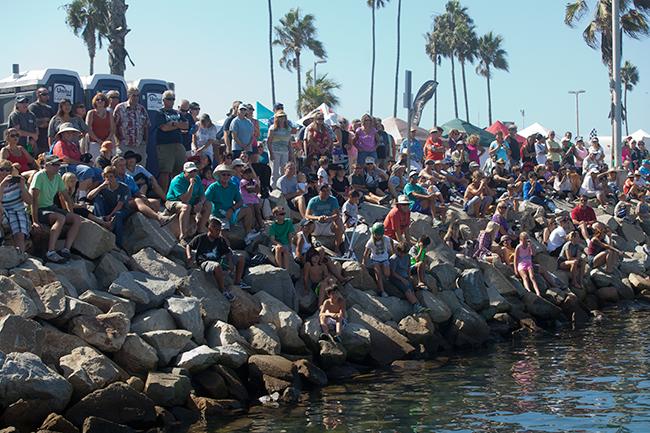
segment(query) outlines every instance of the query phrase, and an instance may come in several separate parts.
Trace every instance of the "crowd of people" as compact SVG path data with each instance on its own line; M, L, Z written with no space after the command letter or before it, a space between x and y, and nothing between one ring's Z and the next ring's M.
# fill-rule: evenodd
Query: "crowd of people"
M610 168L597 137L586 141L567 132L558 143L554 132L532 135L520 143L516 125L510 125L507 134L498 132L493 143L481 143L479 136L453 129L444 137L442 127L432 127L425 141L417 138L415 127L399 143L383 129L382 121L367 114L351 121L318 111L300 125L289 120L282 104L276 104L265 139L251 104L234 101L222 126L217 126L196 102L182 100L175 109L175 92L167 91L162 95L163 107L151 117L139 101L139 89L130 87L123 103L116 92L95 94L90 111L84 105L61 101L56 112L50 107L48 89L40 88L33 103L23 96L17 97L0 152L0 194L5 235L20 252L26 252L27 240L34 229L49 232L45 260L56 263L67 260L83 219L89 219L114 232L118 246L124 245L126 221L136 211L163 226L173 223L189 262L214 275L218 287L232 300L223 273L231 273L234 282L241 285L247 263L231 249L226 231L241 225L248 245L265 232L270 238L275 264L286 269L293 260L301 266L303 289L317 291L324 333L339 332L345 318L344 302L335 287L349 281L341 267L318 243L317 237L332 237L335 253L348 260L360 260L373 275L379 296L386 296L387 283L399 288L417 313L424 311L414 292L427 289L424 273L430 237L415 239L409 233L412 212L431 216L432 228L453 251L492 263L500 262L512 267L526 288L540 295L536 274L555 284L556 280L533 262L535 240L557 259L559 268L570 272L572 286L582 287L586 266L612 272L624 254L613 245L610 228L596 219L595 206L623 221L638 221L648 234L650 157L643 142L627 138L623 151L623 166ZM371 233L362 258L356 258L345 235L361 225L366 225ZM527 203L541 211L546 223L535 232L524 226L521 214ZM364 221L358 207L365 202L390 208L382 221ZM462 216L489 220L475 239L460 229ZM147 153L149 134L155 134L155 154ZM156 176L145 168L149 159L157 158ZM278 189L281 200L272 207L270 193ZM557 201L564 201L572 212L561 211ZM56 244L67 226L62 249Z

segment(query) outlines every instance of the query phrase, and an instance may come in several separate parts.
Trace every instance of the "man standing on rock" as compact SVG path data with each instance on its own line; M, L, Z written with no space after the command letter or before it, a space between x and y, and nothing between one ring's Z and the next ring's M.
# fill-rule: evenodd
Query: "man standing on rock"
M117 155L123 155L129 150L141 156L141 165L146 166L147 160L147 146L149 129L150 123L147 111L143 105L139 104L138 100L140 94L138 89L134 87L130 87L127 91L127 101L118 104L113 111L117 141Z

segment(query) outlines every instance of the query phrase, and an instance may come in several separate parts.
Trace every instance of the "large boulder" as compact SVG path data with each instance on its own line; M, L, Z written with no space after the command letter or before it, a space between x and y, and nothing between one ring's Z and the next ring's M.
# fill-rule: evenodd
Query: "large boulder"
M79 433L79 430L72 424L62 416L54 413L51 413L43 422L40 427L39 431L42 430L54 432L67 433Z
M81 400L66 411L65 417L77 426L81 426L85 418L92 416L97 416L116 423L135 426L146 426L156 421L155 403L145 395L137 391L123 382L116 382L102 389L97 390L87 395Z
M24 318L20 316L11 314L0 319L0 352L4 353L19 352L30 352L40 357L44 342L44 337L41 325L33 320Z
M36 304L38 311L39 309L38 317L46 320L50 320L60 316L66 311L65 291L63 285L58 281L57 281L41 286L32 286L28 292L30 294L32 301Z
M283 350L288 353L304 353L306 348L304 343L299 334L302 323L302 319L285 304L265 291L259 291L253 295L260 303L262 307L260 314L260 322L273 324L278 331L278 335L280 339Z
M41 357L44 362L49 365L58 365L60 358L72 352L75 348L79 347L88 346L88 344L83 340L75 335L62 332L57 328L45 322L42 328L43 340L48 344L43 344Z
M147 246L134 255L133 258L143 271L155 277L166 279L179 279L187 276L187 271L185 267L173 261L162 255L152 248Z
M0 269L4 269L7 270L18 266L26 260L26 255L20 253L16 248L9 246L0 246Z
M349 310L349 321L362 324L370 333L371 339L371 345L369 355L378 365L388 365L394 361L406 357L416 349L407 341L409 340L393 328L381 322L374 317L354 307Z
M207 344L211 347L224 346L234 344L240 344L248 347L248 343L245 337L231 324L222 321L218 321L211 325L206 332L206 336Z
M98 262L94 272L98 281L99 287L103 290L107 290L114 280L118 278L120 274L130 271L123 262L117 258L117 255L108 253L103 255L100 261Z
M137 304L138 310L144 310L158 307L163 303L165 299L171 296L177 289L177 282L155 277L139 272L128 272L120 275L110 286L108 291L113 294L133 301Z
M148 374L145 386L144 393L156 404L165 407L180 406L184 405L192 389L191 381L187 376L168 373L153 372Z
M421 304L425 307L429 309L428 313L434 323L442 323L447 321L452 316L452 312L445 302L441 299L439 295L431 293L432 292L422 290L417 292L416 295Z
M435 277L437 281L439 286L443 288L451 288L455 287L455 282L458 275L458 271L453 264L446 262L439 262L437 263L433 262L429 270L431 274Z
M206 395L211 398L220 399L228 397L228 388L224 379L215 369L211 368L192 375L192 379L197 385L197 392L200 395Z
M455 345L461 347L471 346L472 347L481 345L489 338L489 328L484 318L472 310L466 307L461 305L454 313L451 324L447 332L446 336L449 341Z
M255 324L259 323L259 316L261 309L261 304L257 299L247 292L242 290L238 286L232 285L230 289L235 298L230 304L229 318L228 322L232 324L238 329L245 329Z
M621 224L621 228L623 235L628 242L632 242L635 246L646 242L647 237L644 231L637 225L622 221Z
M144 248L150 247L166 257L177 244L177 240L165 227L161 227L157 221L146 218L143 214L136 212L126 221L125 232L130 234L124 238L124 249L130 254L134 254Z
M80 300L95 306L100 309L103 313L114 312L120 312L126 315L131 320L135 314L135 303L131 301L111 294L103 291L95 290L87 290L79 296Z
M253 355L248 360L248 366L249 374L254 377L260 378L264 375L290 382L294 380L297 370L296 366L289 360L279 355Z
M245 279L251 286L251 292L255 293L260 291L264 291L277 299L294 311L298 311L298 298L290 275L287 270L269 265L262 265L249 268L249 272Z
M4 276L0 276L0 304L7 307L15 314L28 319L35 317L39 312L39 311L36 305L28 295L25 290L11 279Z
M352 283L355 288L363 290L374 291L378 289L375 281L368 271L367 268L356 261L347 261L343 263L343 269L346 275L353 278Z
M122 379L126 379L125 374L116 364L104 355L89 347L81 347L75 349L69 354L62 357L59 362L63 375L70 383L73 386L75 398L81 398L89 393Z
M381 302L381 298L362 290L352 287L349 283L341 289L341 293L345 299L347 307L358 306L360 310L364 311L380 320L380 321L384 322L393 320L393 315L386 305Z
M242 333L250 345L256 350L263 354L272 355L278 355L281 351L281 346L280 339L273 324L261 323L250 327Z
M227 321L230 309L230 304L217 287L213 277L200 270L196 269L191 271L189 275L180 280L178 290L186 296L191 296L199 299L204 322L207 326L218 320Z
M399 331L408 338L409 342L414 346L422 345L429 346L435 341L435 325L429 316L425 314L407 316L400 321L398 325Z
M616 286L621 283L616 281L616 277L614 275L610 274L604 272L599 269L593 269L590 273L591 278L594 283L598 288Z
M527 310L530 314L539 319L546 320L553 320L558 318L562 313L561 308L544 299L531 292L529 292L524 295L523 300Z
M117 423L95 416L90 416L83 421L82 429L82 433L135 433L135 430L129 427L122 424Z
M391 321L396 322L400 322L404 318L409 315L413 313L413 308L411 304L405 300L394 296L390 296L386 298L376 298L380 303L387 308L391 315Z
M79 294L87 290L97 288L98 284L97 280L93 272L95 267L92 262L82 259L75 259L59 264L53 263L48 263L48 267L57 275L67 278L75 288Z
M304 383L308 383L314 385L318 387L323 387L327 385L328 381L326 373L317 366L312 362L306 359L301 359L294 362L295 367L296 366L298 374Z
M44 266L41 262L34 258L29 258L18 267L12 269L12 275L23 277L30 281L34 286L38 286L51 283L57 280L57 275L48 267Z
M511 306L504 296L503 297L495 287L491 285L487 285L486 289L488 294L490 307L493 307L497 313L504 313L510 311Z
M0 406L5 408L21 399L42 401L51 406L53 410L59 412L66 407L72 394L73 389L69 382L53 370L44 364L39 357L31 353L14 353L4 354L0 353L0 398Z
M508 278L507 278L499 267L485 262L479 262L479 266L483 272L484 279L487 285L494 287L502 296L517 295L518 291Z
M355 362L362 362L370 352L371 346L371 335L369 330L360 324L356 323L349 323L342 329L341 338L342 344L346 351L348 360Z
M141 335L146 332L161 330L169 330L176 329L176 325L174 320L170 313L164 308L154 309L145 311L133 317L131 324L131 332Z
M202 371L217 363L219 359L219 352L211 348L206 345L202 345L181 354L180 355L176 364L179 367L189 371L191 373Z
M457 281L457 286L463 293L464 299L468 306L477 311L479 311L489 306L489 298L481 270L477 269L469 269L462 272Z
M344 347L329 340L320 340L319 343L319 356L321 365L327 366L328 368L334 366L339 366L344 364L347 358L347 354Z
M72 319L79 316L90 316L94 317L103 313L100 309L93 305L73 297L65 296L66 309L64 313L55 319L51 320L52 323L58 326L62 326L69 322Z
M168 298L165 302L165 306L173 318L180 329L184 329L191 332L194 340L198 343L204 342L204 325L201 316L201 305L199 299L192 297L179 297L176 296Z
M113 358L118 365L131 374L137 374L141 375L149 372L155 370L159 362L158 354L156 350L138 335L130 332L127 336L120 350L114 353Z
M101 226L87 219L83 218L79 230L79 232L72 245L72 249L78 252L85 257L92 260L97 259L115 247L115 235Z
M88 316L79 316L72 319L72 326L71 331L85 341L103 351L108 352L115 352L119 350L123 344L130 327L130 322L127 316L122 313L107 313L98 315L96 317Z
M176 329L176 330L151 331L142 334L142 338L157 351L159 359L160 365L168 365L170 361L186 348L191 343L192 333L188 331Z
M367 202L363 202L359 207L359 215L363 217L367 223L371 226L375 222L383 222L385 218L389 211L388 207L381 205L374 204Z

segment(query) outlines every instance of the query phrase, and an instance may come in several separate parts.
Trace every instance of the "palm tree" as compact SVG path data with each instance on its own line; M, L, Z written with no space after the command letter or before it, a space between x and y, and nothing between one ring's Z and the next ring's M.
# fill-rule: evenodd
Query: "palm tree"
M460 23L456 28L455 33L455 52L461 65L462 78L466 117L466 121L469 121L469 107L467 91L466 74L465 67L466 63L473 63L476 59L478 47L478 39L474 29L474 25L469 22Z
M478 74L486 78L487 83L488 103L488 112L489 124L492 124L491 97L490 81L492 72L492 69L509 70L508 63L506 59L507 53L501 46L503 42L503 38L499 35L494 35L493 32L489 32L478 39L478 55L479 63L476 68Z
M90 61L89 70L91 76L94 72L94 59L96 55L97 48L101 49L103 40L107 35L107 24L108 10L106 0L73 0L72 2L63 6L66 14L65 21L67 25L71 28L75 36L81 36L87 48Z
M427 33L425 37L427 41L425 47L425 51L426 53L433 63L433 77L434 81L437 81L437 68L441 62L442 52L444 52L443 42L440 39L439 35L434 31ZM438 124L437 119L437 92L435 92L433 98L434 96L434 120L433 124L436 125Z
M400 50L401 28L401 8L402 0L398 0L397 13L397 28L396 41L397 45L396 56L395 84L394 89L394 98L393 117L397 116L398 90L399 71L400 57Z
M302 91L302 95L299 103L301 104L298 108L299 112L308 113L324 103L331 107L338 105L339 101L338 97L333 92L341 87L340 83L338 83L331 79L327 78L327 73L317 77L315 83L313 78L312 71L308 71L306 75L305 86Z
M611 0L596 0L594 6L594 15L583 32L583 37L588 46L594 49L600 48L603 63L608 66L611 78L612 52L612 5ZM650 30L648 24L650 9L650 0L620 0L620 20L623 33L635 39L639 39L643 36L648 36ZM573 28L590 10L590 0L574 0L574 2L566 4L564 23Z
M376 58L376 35L375 28L376 24L375 17L375 10L383 7L391 0L366 0L368 5L372 11L372 58L371 69L370 92L370 105L369 112L371 116L373 113L373 107L374 85L375 62Z
M300 55L305 48L310 50L316 57L323 58L327 57L326 53L321 42L316 39L315 17L311 14L306 14L303 18L299 8L293 8L285 16L280 19L280 24L274 27L276 39L272 43L283 47L282 55L279 61L280 66L290 72L294 69L296 70L298 91L298 108L302 106L300 101L302 96ZM299 110L298 115L302 114Z
M274 73L273 50L273 28L272 11L272 7L271 0L268 0L268 22L269 28L268 32L270 63L271 83L272 99L272 103L274 106L276 101L275 96L275 88Z
M634 86L636 86L639 80L638 68L628 61L625 62L621 69L621 79L623 84L624 96L624 104L623 102L625 117L626 135L629 135L629 129L628 124L629 114L627 108L627 92L633 90Z
M125 47L125 39L130 30L127 25L126 20L126 13L128 6L124 0L107 0L108 4L108 29L107 38L109 42L108 50L110 73L123 76L126 68L126 61L127 57L132 66L136 66L135 65Z

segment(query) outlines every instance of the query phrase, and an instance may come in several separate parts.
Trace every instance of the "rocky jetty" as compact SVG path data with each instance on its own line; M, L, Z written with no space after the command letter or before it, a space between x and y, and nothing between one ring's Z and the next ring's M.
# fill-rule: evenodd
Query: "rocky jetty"
M516 333L586 321L602 307L623 300L650 297L650 260L643 247L648 236L638 226L603 215L598 218L613 229L612 243L629 254L612 275L590 269L583 289L570 288L568 274L557 269L555 260L537 243L534 261L559 278L561 288L552 288L540 277L543 298L526 291L510 267L481 263L446 248L427 217L413 215L412 234L428 234L432 239L427 276L428 288L416 294L427 312L416 316L395 287L386 288L392 297L376 297L373 280L364 267L349 261L343 267L354 280L341 289L348 306L349 323L342 334L341 342L321 341L315 294L303 292L294 269L284 270L268 264L249 268L245 279L253 288L247 292L233 285L234 302L228 302L209 275L185 267L183 252L170 233L137 214L129 219L126 252L115 248L113 236L95 223L86 222L73 250L73 258L64 264L49 265L34 257L19 255L11 246L0 247L0 432L93 432L174 431L207 417L242 414L252 404L282 405L297 402L302 392L379 367L401 368L404 360L430 359L460 348L470 348L509 338ZM474 238L487 221L460 216L464 235ZM369 222L382 217L388 209L363 204L361 211ZM233 246L243 246L243 231L234 229L229 232ZM536 210L527 204L523 214L534 227ZM263 251L269 241L263 237L246 254Z

